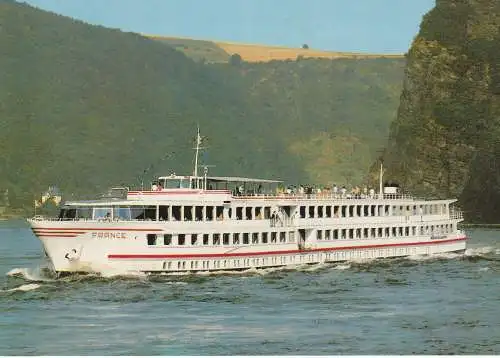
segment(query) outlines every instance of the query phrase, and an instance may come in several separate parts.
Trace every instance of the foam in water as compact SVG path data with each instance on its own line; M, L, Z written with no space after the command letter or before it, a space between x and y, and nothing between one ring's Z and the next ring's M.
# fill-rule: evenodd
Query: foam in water
M26 280L36 282L47 282L54 281L54 279L49 277L43 272L43 268L38 267L34 269L32 268L15 268L9 271L6 275L13 277L21 277Z
M29 283L31 284L26 284L10 289L4 290L1 292L13 292L18 291L25 292L37 289L38 288L42 286L39 284L33 283Z

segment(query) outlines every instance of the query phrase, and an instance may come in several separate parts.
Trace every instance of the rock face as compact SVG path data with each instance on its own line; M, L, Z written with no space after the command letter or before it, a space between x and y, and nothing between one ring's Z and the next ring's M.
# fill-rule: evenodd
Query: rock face
M404 84L397 118L391 126L389 142L383 157L387 170L387 177L398 180L406 189L417 195L440 197L458 197L467 220L478 222L500 222L500 7L500 2L496 0L437 0L436 5L423 19L420 30L408 52Z

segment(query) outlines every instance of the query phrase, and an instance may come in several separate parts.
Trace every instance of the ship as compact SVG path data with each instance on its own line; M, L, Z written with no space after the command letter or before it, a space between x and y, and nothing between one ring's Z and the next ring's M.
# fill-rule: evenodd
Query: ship
M243 177L210 176L205 165L202 175L198 173L198 158L202 136L197 131L194 173L185 176L173 174L157 177L148 188L114 188L108 195L96 199L64 202L57 217L36 216L28 220L33 232L40 240L51 267L57 274L118 272L174 275L218 271L250 270L254 269L347 261L356 261L466 251L467 236L458 228L463 216L455 199L435 199L417 198L402 192L396 185L383 185L383 167L381 166L378 191L348 192L336 187L325 190L300 187L293 187L283 190L283 181Z

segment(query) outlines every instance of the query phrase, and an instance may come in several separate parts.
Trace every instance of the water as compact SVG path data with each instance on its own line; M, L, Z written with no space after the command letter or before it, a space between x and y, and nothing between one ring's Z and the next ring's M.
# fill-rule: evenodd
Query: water
M40 244L23 222L0 222L0 355L162 355L339 354L494 354L500 352L500 336L497 330L500 324L500 231L479 229L469 231L470 247L464 255L451 254L432 258L418 257L355 263L307 266L290 269L259 270L245 273L176 277L119 277L73 276L60 279L52 278L46 271Z

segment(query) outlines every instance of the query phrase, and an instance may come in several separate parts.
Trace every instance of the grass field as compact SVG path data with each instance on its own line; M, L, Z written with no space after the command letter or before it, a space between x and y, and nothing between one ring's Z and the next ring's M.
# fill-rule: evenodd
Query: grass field
M164 42L183 52L188 56L198 61L203 59L208 62L227 62L232 54L238 53L245 62L267 62L273 60L295 60L300 56L304 58L349 58L356 59L379 58L404 58L403 54L399 55L387 54L370 54L346 52L341 52L325 51L312 49L294 48L253 44L248 44L216 41L200 40L185 38L145 35L153 39Z

